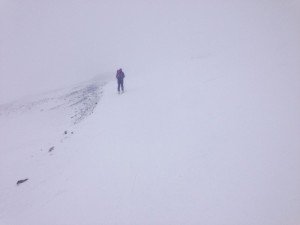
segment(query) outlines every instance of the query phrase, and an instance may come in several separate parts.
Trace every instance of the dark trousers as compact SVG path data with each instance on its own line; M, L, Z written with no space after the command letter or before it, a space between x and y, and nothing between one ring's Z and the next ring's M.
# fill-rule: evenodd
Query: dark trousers
M118 92L120 92L120 88L123 92L124 91L124 87L123 82L124 84L123 79L118 79Z

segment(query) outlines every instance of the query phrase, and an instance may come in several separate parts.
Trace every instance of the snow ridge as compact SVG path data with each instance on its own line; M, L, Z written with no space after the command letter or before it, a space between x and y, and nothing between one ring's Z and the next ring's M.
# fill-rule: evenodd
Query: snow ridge
M19 100L8 104L0 105L0 116L8 116L12 114L20 114L27 113L31 111L39 112L43 113L43 112L59 110L66 115L72 114L70 118L73 124L77 124L92 114L94 110L101 98L103 93L103 87L105 84L105 82L94 81L90 81L76 86L70 89L65 89L53 91L43 95L37 96L33 98Z

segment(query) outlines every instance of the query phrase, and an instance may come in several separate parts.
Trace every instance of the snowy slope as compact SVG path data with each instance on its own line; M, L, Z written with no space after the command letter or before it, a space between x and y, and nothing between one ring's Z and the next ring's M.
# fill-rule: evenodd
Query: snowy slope
M17 180L26 179L30 182L34 180L38 183L42 184L49 178L53 177L62 169L58 165L67 163L67 158L62 158L61 161L50 161L53 154L59 147L64 142L76 135L73 130L74 126L92 114L102 95L102 88L105 82L101 82L97 80L93 80L64 90L59 90L30 98L14 102L10 104L2 105L0 109L1 113L1 152L0 163L1 167L0 171L1 183L1 215L8 210L17 214L26 207L27 201L31 199L30 193L37 189L40 185L36 186L34 189L30 188L29 196L20 201L20 197L29 194L26 192L14 192L10 184L16 184ZM11 196L17 198L12 201Z
M124 65L126 93L117 95L113 71L109 73L111 79L98 78L70 87L22 99L0 106L0 225L130 225L134 224L153 225L236 225L300 225L300 212L300 102L300 54L298 17L299 1L230 1L223 5L221 1L195 1L153 4L145 1L128 3L127 11L115 11L115 2L104 4L92 2L84 7L78 2L70 7L67 1L63 1L58 11L54 11L56 4L34 5L32 17L27 17L23 24L29 26L40 9L45 9L48 16L53 12L57 17L34 22L32 30L40 37L38 44L29 34L18 42L7 42L1 54L5 66L1 67L1 77L9 80L6 84L14 84L15 80L10 80L8 75L19 76L24 71L25 84L40 90L48 85L35 78L49 80L49 87L66 74L62 83L73 83L73 74L83 73L81 80L96 70L106 71L119 65ZM93 32L93 21L97 21L99 8L113 15L100 14L103 32ZM32 54L26 59L9 48L29 50ZM43 76L44 71L52 71L55 78ZM31 92L23 89L20 93L9 90L15 96ZM41 24L51 28L38 33ZM11 68L15 61L21 61L21 67ZM37 60L42 52L46 55L41 61ZM39 66L31 70L32 60ZM9 40L10 34L6 33L2 40ZM98 66L99 58L106 59ZM29 179L18 185L18 180ZM57 24L59 33L53 32ZM11 89L9 85L0 91ZM103 21L108 21L108 30ZM47 52L48 45L54 48ZM79 43L80 51L74 46Z
M63 98L59 104L55 101L62 97L54 97L50 102L43 102L35 108L25 112L18 110L19 116L15 114L1 116L1 125L12 120L18 123L18 128L28 128L32 139L27 138L21 141L17 140L10 141L6 151L1 150L1 220L4 224L140 224L297 224L299 220L299 138L299 122L296 118L293 110L283 111L278 105L297 108L293 101L296 97L290 98L290 103L273 101L280 93L276 92L277 86L261 89L257 85L249 83L245 84L243 79L233 76L216 77L191 75L189 81L178 72L172 71L173 79L163 83L157 74L151 74L143 79L127 77L127 92L121 96L116 93L114 82L108 83L94 113L81 122L74 125L72 120L51 115L51 110L46 110L47 118L37 117L33 110L53 105L61 105L66 106L60 114L65 115L70 109L69 98ZM32 116L38 118L35 129L27 127L26 122ZM30 178L26 183L16 186L16 180ZM94 89L96 97L100 95L102 89ZM53 152L48 152L48 147L55 146ZM284 94L292 94L295 90L291 89ZM185 67L192 67L194 63L189 63ZM39 124L48 120L49 124ZM5 134L7 138L13 134ZM64 130L69 132L66 136Z

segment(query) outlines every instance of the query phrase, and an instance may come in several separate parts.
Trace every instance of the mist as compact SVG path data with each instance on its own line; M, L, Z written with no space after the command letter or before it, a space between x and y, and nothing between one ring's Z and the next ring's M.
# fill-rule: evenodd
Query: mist
M9 224L51 225L60 224L156 224L215 224L299 225L300 192L300 138L300 62L300 0L294 0L185 0L124 1L110 0L0 0L0 178L0 225ZM115 74L120 67L125 73L125 90L117 90Z
M0 102L11 100L26 95L40 92L47 89L60 87L91 78L99 74L108 73L113 74L118 67L139 71L151 69L155 63L162 64L180 51L180 36L184 35L184 18L180 16L183 4L157 3L134 1L71 1L14 1L1 1L1 8L1 97Z
M298 70L296 63L299 59L299 17L298 13L299 5L298 1L209 1L205 0L173 1L59 1L34 1L0 0L0 104L28 95L66 86L89 79L95 76L108 75L112 77L117 69L121 67L131 76L142 76L159 71L172 69L176 70L176 65L188 60L201 59L213 56L224 57L223 68L241 67L246 68L247 61L259 58L263 60L270 55L275 56L268 62L271 69L277 62L284 63L293 63L294 70Z

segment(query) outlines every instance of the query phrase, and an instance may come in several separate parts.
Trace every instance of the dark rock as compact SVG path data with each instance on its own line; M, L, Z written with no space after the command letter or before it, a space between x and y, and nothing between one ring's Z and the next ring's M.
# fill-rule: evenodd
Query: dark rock
M64 132L65 136L68 132L66 131Z
M28 179L27 177L26 179L18 180L16 184L19 185L27 181Z
M55 147L53 146L47 151L49 152L53 151Z

